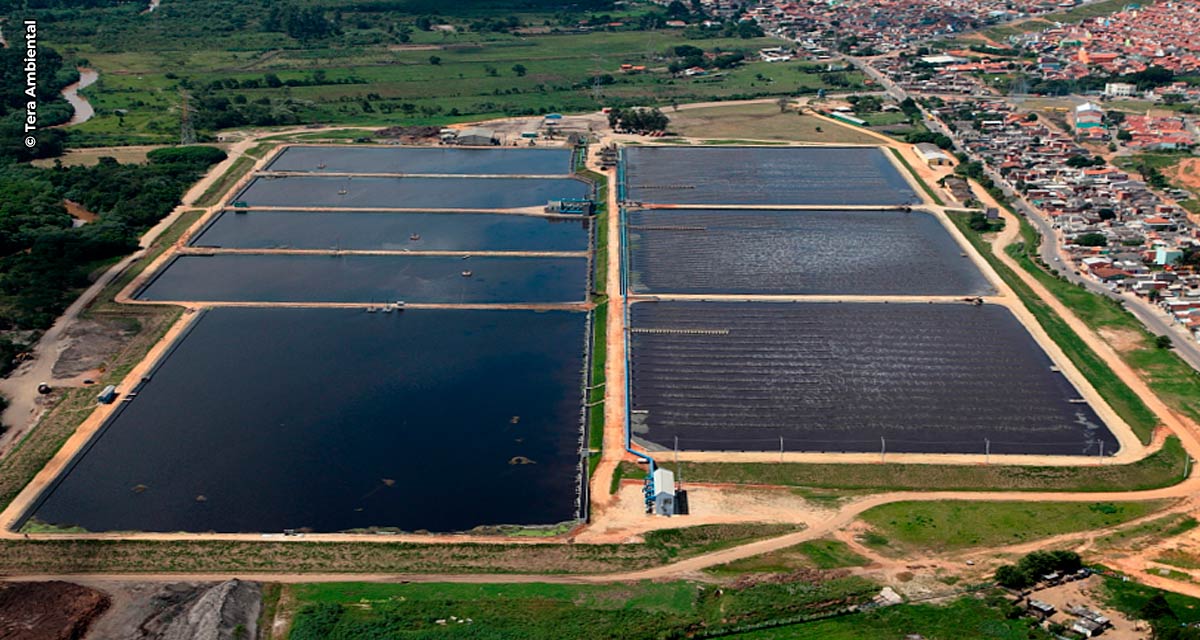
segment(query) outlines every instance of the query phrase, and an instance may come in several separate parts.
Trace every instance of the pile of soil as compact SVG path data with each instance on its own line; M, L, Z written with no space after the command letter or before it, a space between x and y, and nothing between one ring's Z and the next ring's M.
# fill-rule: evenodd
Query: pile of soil
M0 638L7 640L78 640L83 638L91 624L110 607L110 598L100 591L67 582L51 581L51 582L0 583Z
M262 596L259 584L234 580L220 583L179 583L165 584L133 583L106 585L106 589L112 588L114 603L111 614L98 623L94 631L97 638L119 638L131 640L236 640L255 637Z
M373 136L377 138L394 139L398 139L402 141L413 142L438 137L441 128L432 126L394 126L374 131Z

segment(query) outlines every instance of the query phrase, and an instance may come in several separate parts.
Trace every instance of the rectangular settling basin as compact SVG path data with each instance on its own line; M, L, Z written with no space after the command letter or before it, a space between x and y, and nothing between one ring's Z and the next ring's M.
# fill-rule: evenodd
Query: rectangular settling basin
M1051 454L1091 456L1116 452L1116 438L1009 310L993 305L902 303L753 303L653 302L632 305L632 427L637 440L652 446L686 450L773 451L879 452L886 442L887 452L986 453L1009 454Z
M995 292L982 273L933 214L923 211L801 210L682 210L662 209L629 212L628 231L631 280L634 293L718 294L987 295Z
M570 173L571 149L498 148L492 149L430 147L352 147L330 146L292 146L284 149L268 166L267 170L321 173L395 174L524 175L564 175Z
M236 254L178 255L134 296L139 300L187 302L314 302L347 303L392 302L456 304L569 303L585 301L589 272L589 260L585 257L569 258L478 256L467 259L455 256Z
M418 251L587 251L589 247L588 219L580 217L575 219L505 214L447 213L393 213L389 212L224 210L189 243L193 247L268 249L278 248L309 249Z
M879 148L793 147L727 147L703 148L638 146L624 149L626 194L628 200L648 203L758 205L858 205L897 206L917 203L921 200Z
M567 178L355 177L317 176L257 177L233 199L251 206L290 207L424 209L503 209L545 206L551 200L587 197L591 187L583 181Z
M375 527L446 532L486 525L556 523L575 519L587 314L569 312L412 310L388 315L332 309L215 309L206 313L107 424L31 511L38 521L96 531L278 532L286 528L328 532Z

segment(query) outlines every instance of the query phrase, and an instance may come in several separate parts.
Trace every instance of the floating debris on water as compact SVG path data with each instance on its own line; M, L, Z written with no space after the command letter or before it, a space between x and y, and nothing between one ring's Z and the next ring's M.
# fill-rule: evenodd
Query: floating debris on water
M529 458L522 456L515 456L509 460L508 464L513 465L526 465L537 464L536 462Z

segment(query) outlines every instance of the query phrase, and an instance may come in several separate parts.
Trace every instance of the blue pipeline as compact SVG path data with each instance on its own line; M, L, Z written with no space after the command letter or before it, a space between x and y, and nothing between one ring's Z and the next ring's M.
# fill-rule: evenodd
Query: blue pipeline
M656 470L656 464L653 458L632 448L631 424L632 420L632 396L630 344L631 340L630 327L630 306L628 302L629 281L627 211L623 205L625 180L624 167L624 151L622 149L618 163L617 179L620 237L619 257L620 261L622 314L624 318L624 348L626 405L624 430L626 451L648 462L650 474Z

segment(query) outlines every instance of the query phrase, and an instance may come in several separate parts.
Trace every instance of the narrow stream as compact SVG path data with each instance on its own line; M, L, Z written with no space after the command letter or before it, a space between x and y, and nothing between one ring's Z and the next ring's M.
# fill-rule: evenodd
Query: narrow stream
M62 126L73 126L91 119L95 114L93 107L79 92L81 90L93 84L98 80L99 74L95 69L79 68L80 76L79 81L64 88L61 95L74 107L74 113L71 119Z

